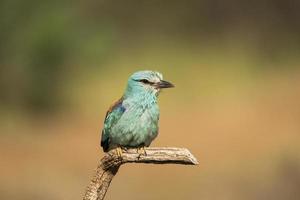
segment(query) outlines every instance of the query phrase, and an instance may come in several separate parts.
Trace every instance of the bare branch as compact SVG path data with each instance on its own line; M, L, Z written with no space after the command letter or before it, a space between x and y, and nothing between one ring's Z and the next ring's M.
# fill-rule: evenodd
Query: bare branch
M141 163L164 164L176 164L193 165L197 165L198 163L195 157L188 150L184 148L164 147L154 147L150 148L145 148L145 154L140 154L137 149L122 150L122 156L119 156L116 150L112 150L106 154L101 160L97 167L96 172L86 190L83 200L103 200L111 181L116 174L119 168L122 164L129 163Z

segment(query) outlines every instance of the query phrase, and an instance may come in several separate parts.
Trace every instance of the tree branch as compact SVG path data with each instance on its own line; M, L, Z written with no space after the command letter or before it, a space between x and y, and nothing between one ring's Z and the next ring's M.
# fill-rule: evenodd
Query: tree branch
M145 154L140 154L137 149L132 149L122 150L122 156L119 156L116 150L112 150L107 153L101 160L97 167L96 172L86 190L84 195L83 200L103 200L110 184L113 178L117 173L119 168L122 164L129 163L141 163L164 164L176 164L193 165L197 165L198 163L195 157L188 150L184 148L164 147L153 147L151 148L145 148Z

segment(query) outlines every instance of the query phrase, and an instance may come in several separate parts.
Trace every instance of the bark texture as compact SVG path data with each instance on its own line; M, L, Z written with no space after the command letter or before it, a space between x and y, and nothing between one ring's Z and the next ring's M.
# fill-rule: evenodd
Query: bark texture
M132 149L122 150L122 155L120 156L116 150L112 150L107 153L101 160L97 167L95 174L86 190L84 195L83 200L103 200L110 184L113 178L117 173L119 168L122 164L129 163L141 163L164 164L176 164L193 165L197 165L198 163L195 157L188 150L184 148L166 147L153 147L151 148L145 148L145 154L141 154L137 149Z

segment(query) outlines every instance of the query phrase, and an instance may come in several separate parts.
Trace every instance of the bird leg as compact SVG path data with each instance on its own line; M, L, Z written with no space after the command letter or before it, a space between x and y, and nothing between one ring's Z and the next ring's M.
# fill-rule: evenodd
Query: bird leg
M117 147L116 150L116 154L117 152L118 157L122 158L122 153L123 155L122 148L121 147Z
M143 155L143 156L147 156L147 154L144 146L137 148L137 152L139 155L139 157Z

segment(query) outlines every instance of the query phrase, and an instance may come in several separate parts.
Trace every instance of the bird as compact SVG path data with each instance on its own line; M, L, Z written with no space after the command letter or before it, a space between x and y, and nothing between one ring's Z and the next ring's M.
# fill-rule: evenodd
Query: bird
M159 129L158 125L160 112L159 113L158 97L162 89L175 87L172 83L165 80L163 80L163 75L156 71L145 70L143 71L138 71L134 73L129 77L125 91L121 98L112 105L107 112L104 121L104 125L101 136L101 146L104 152L107 152L116 148L118 156L122 156L122 149L134 148L143 149L144 154L146 154L144 147L150 146L151 142L157 137Z

